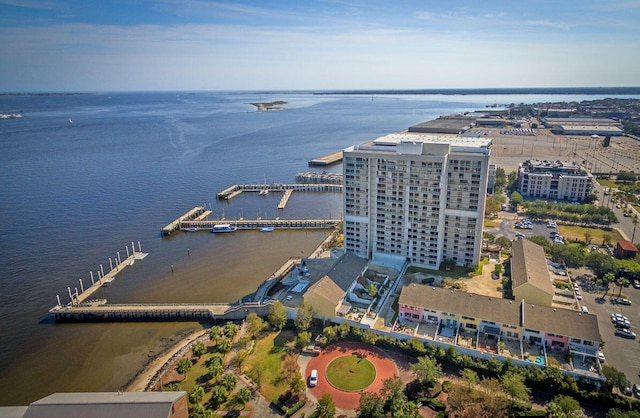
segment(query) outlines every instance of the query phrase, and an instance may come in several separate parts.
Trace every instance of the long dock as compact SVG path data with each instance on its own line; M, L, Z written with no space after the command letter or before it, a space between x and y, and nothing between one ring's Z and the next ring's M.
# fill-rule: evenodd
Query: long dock
M127 258L122 260L118 251L117 257L109 258L110 266L109 270L105 275L103 265L100 263L100 269L97 273L97 281L94 277L93 272L90 272L91 285L85 289L82 279L79 279L80 290L76 287L73 292L69 286L68 289L70 301L67 305L61 304L60 296L56 294L57 300L57 305L53 309L60 308L64 306L71 307L84 304L89 298L94 293L101 287L109 286L115 279L118 274L123 271L126 267L134 265L135 261L144 259L148 254L141 251L140 241L138 244L138 251L135 250L134 242L131 243L131 253L129 253L129 249L127 245Z
M271 309L272 299L263 303L247 302L235 304L214 303L161 304L116 304L110 305L103 300L79 305L54 307L49 312L55 317L56 321L68 322L133 321L148 321L171 320L178 321L193 320L200 321L237 320L244 319L250 313L255 313L261 316L267 315Z
M342 192L342 184L320 183L309 183L305 184L295 183L290 184L282 183L272 183L270 184L238 184L230 186L217 194L217 199L222 200L229 200L243 192L251 192L264 193L265 189L268 192L285 192L285 190L315 192L324 192L329 191Z
M197 206L192 209L163 228L161 230L161 236L166 236L177 230L181 229L181 224L183 221L197 219L195 220L204 219L212 212L207 210L204 206Z
M287 190L285 190L283 196L280 201L277 208L280 209L284 209L293 191L294 190L289 189Z
M324 229L333 228L342 220L338 219L252 219L230 220L226 220L183 221L182 225L185 228L193 227L203 229L213 229L213 226L222 223L234 226L239 230L246 230L259 229L266 226L270 226L276 229L303 229L307 228L316 229Z
M344 152L341 151L330 154L314 159L310 160L308 163L309 166L327 166L335 164L342 161L343 157L343 153Z

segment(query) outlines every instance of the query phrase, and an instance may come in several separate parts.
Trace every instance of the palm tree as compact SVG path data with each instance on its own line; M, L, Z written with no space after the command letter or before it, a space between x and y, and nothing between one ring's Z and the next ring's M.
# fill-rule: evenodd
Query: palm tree
M189 393L188 398L189 396L189 402L193 404L198 404L201 402L204 397L205 392L203 388L199 385L195 385L191 390Z
M183 357L178 361L177 366L177 372L183 375L183 381L186 377L186 373L190 371L192 367L192 363L190 359Z
M233 389L236 385L238 381L237 377L233 374L229 373L222 375L221 383L228 391L232 391Z
M615 274L611 272L609 272L603 275L601 280L604 286L605 285L606 286L605 293L602 298L606 297L611 283L615 281Z
M629 280L623 277L620 277L616 279L616 285L620 286L618 297L619 299L621 296L622 288L624 287L628 287L629 285Z
M252 393L251 392L248 388L244 387L240 389L239 389L236 395L236 398L237 402L241 403L243 407L243 410L246 405L246 403L250 401L252 397Z

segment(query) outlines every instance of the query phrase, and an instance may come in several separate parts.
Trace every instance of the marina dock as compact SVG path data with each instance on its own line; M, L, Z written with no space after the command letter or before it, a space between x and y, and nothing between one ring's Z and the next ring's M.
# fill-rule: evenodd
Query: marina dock
M341 162L343 157L343 153L344 152L341 151L330 154L314 159L310 160L308 163L309 166L329 166Z
M49 311L57 321L66 322L99 322L104 321L108 322L121 321L179 321L192 320L199 321L238 320L243 319L250 313L255 313L261 316L266 316L269 312L274 301L270 300L263 303L249 302L242 302L235 304L214 303L168 304L107 304L105 300L70 306L56 306Z
M181 223L188 220L203 220L212 213L203 206L197 206L189 211L166 226L161 229L161 236L166 236L177 230L181 230Z
M51 310L64 307L78 306L84 304L89 298L93 294L101 287L109 286L115 279L117 275L127 267L134 265L135 261L144 259L148 254L141 251L140 241L138 244L138 251L135 250L133 241L131 244L131 253L129 253L129 246L126 247L127 252L127 256L123 261L117 251L117 257L109 258L110 266L109 270L105 275L103 265L100 263L100 269L97 273L97 279L94 278L93 272L90 272L91 285L85 289L82 279L79 279L80 290L76 287L73 292L69 286L68 289L70 302L64 306L61 302L60 296L56 294L57 300L57 305Z
M252 219L230 220L226 219L223 221L219 220L189 221L182 221L182 227L186 229L192 227L212 230L213 226L221 223L228 224L235 227L239 230L254 230L269 226L275 229L303 229L307 228L316 229L328 229L333 228L342 220L338 219Z
M333 191L334 192L342 192L342 184L320 183L316 183L300 184L296 183L292 184L280 183L273 183L269 184L236 184L225 189L217 194L217 199L222 200L229 200L243 192L247 192L264 193L265 189L268 192L284 192L287 190L296 191L319 192Z

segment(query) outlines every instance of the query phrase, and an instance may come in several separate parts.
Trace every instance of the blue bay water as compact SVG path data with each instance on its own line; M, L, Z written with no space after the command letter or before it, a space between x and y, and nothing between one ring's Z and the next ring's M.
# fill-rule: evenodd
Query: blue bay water
M122 273L111 287L99 292L111 302L215 302L234 301L250 292L289 257L307 254L325 237L325 232L278 232L271 234L244 232L222 237L204 233L178 235L163 239L159 235L160 228L198 204L212 208L214 217L289 217L294 218L341 217L342 205L339 193L295 193L284 211L277 212L278 194L262 198L243 194L229 202L216 202L215 194L234 183L293 182L296 172L308 170L307 161L442 115L482 109L485 105L590 99L598 96L508 95L316 95L304 93L179 93L110 93L74 95L0 95L0 113L22 112L23 118L0 120L0 288L0 394L0 405L23 404L56 391L113 390L131 378L148 357L175 336L196 328L198 324L53 324L46 316L59 294L65 304L68 300L67 288L79 287L79 278L86 286L101 264L108 270L109 257L125 256L132 241L150 255ZM258 112L249 102L287 101L284 111Z

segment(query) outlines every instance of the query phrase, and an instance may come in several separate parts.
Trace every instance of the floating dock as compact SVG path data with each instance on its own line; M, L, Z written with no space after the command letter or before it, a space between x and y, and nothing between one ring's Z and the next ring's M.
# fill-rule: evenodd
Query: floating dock
M169 235L173 232L181 229L181 222L189 220L203 220L212 213L203 206L197 206L192 209L163 228L161 230L161 236L165 236Z
M333 153L314 159L310 160L308 163L309 166L329 166L341 162L343 158L343 151Z

